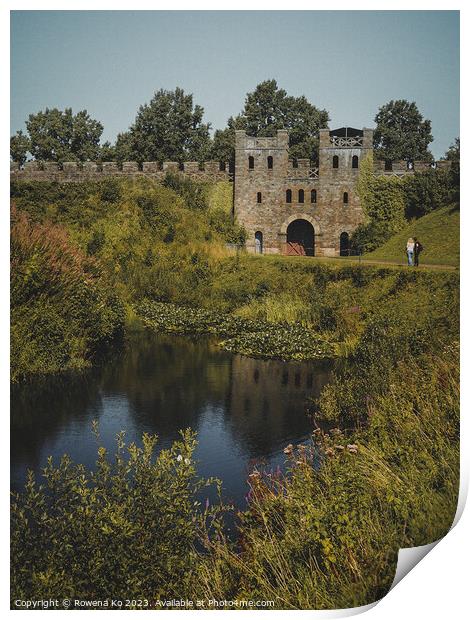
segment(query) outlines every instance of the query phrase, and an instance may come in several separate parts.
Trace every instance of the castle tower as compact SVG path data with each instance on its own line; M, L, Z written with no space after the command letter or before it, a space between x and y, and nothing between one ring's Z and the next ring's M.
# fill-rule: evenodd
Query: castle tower
M324 209L323 219L327 221L327 227L323 226L323 255L333 256L347 253L351 235L362 221L364 217L356 187L359 173L360 163L368 153L372 153L373 145L373 130L368 128L356 129L349 127L344 127L334 130L320 129L319 159L320 201Z
M277 211L281 200L283 182L287 172L288 160L288 131L278 129L276 137L249 137L244 130L237 130L235 138L235 177L234 200L234 213L236 220L246 228L248 235L246 246L250 252L261 251L269 253L278 251Z
M308 159L288 160L288 132L278 129L276 137L248 137L244 131L236 131L234 213L237 220L247 231L246 249L251 252L315 256L335 256L348 253L351 235L364 218L356 189L360 163L367 153L372 151L372 130L346 127L336 130L320 129L319 168L313 167Z

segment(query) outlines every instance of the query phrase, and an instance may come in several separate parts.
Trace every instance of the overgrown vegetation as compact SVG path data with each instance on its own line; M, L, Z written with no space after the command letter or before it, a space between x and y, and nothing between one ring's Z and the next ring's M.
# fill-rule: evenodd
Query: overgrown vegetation
M357 189L365 217L365 222L356 229L351 238L351 244L355 253L362 254L371 252L384 245L393 235L406 228L409 223L436 210L450 205L458 207L459 195L459 150L451 151L449 157L455 157L448 169L431 169L402 177L382 175L375 175L372 155L366 156L361 163L357 185Z
M208 598L222 599L235 593L240 598L273 599L281 609L325 609L354 607L373 602L386 594L394 578L398 548L426 544L445 535L452 523L458 498L459 461L458 448L458 362L454 347L449 347L438 356L427 354L417 360L403 359L390 375L391 383L387 394L376 391L373 379L367 389L366 426L347 432L337 428L325 434L318 428L310 446L287 446L288 475L254 469L249 478L251 489L248 510L240 514L241 552L226 540L209 542L210 556L202 558L202 576L198 592ZM379 361L367 366L379 370ZM321 468L316 466L319 453L322 457ZM341 400L343 392L337 391L334 396ZM365 393L359 391L357 398L362 399Z
M458 349L454 340L458 327L454 295L450 297L449 314L443 316L424 305L422 321L417 326L397 318L398 307L405 302L413 282L401 282L403 296L391 310L383 306L367 325L347 368L340 370L336 380L326 387L313 409L318 426L309 445L286 446L287 471L283 473L254 468L249 477L248 509L236 515L239 537L229 541L217 516L228 508L219 504L204 510L198 503L197 490L202 483L195 482L192 458L193 439L163 452L153 466L151 454L154 440L145 437L143 452L131 445L127 462L120 447L114 466L100 449L96 475L64 459L59 466L48 465L45 471L46 488L39 489L31 477L24 494L15 496L12 513L13 597L74 596L107 598L116 587L123 596L154 599L182 596L195 600L224 599L273 600L278 609L324 609L365 605L385 595L393 579L399 547L423 545L445 535L452 522L458 495L459 455L459 429ZM337 426L328 432L320 430L323 419ZM429 290L429 303L436 292Z
M99 264L70 242L69 236L64 229L50 223L33 224L26 214L13 208L11 215L12 224L11 237L11 378L16 380L35 373L51 373L82 368L90 362L91 355L122 332L124 320L124 308Z
M12 216L12 380L31 374L41 374L83 368L102 344L120 331L131 303L146 296L182 300L179 291L185 293L184 301L197 303L201 285L209 278L217 258L225 253L225 242L243 239L243 229L232 223L230 215L218 220L217 213L231 211L222 201L232 197L219 189L212 207L213 186L168 179L166 187L144 179L137 181L109 179L101 182L76 184L38 183L12 184L12 200L15 207Z
M380 245L401 228L405 225L405 199L403 189L403 182L400 178L393 176L376 176L374 172L372 155L367 155L361 163L360 172L357 188L363 210L366 216L366 221L355 232L352 237L352 245L361 253L371 251Z
M96 471L87 471L82 465L72 463L66 455L55 465L50 459L44 471L44 483L38 486L33 476L29 477L24 494L14 495L12 505L12 546L11 587L15 598L58 598L108 599L112 592L129 599L189 597L200 558L195 547L208 530L217 526L218 507L202 507L196 498L205 487L214 486L220 491L218 480L198 478L192 455L196 444L194 434L186 430L170 449L161 450L155 459L156 437L144 434L141 448L134 444L124 445L124 432L118 436L116 456L111 459L104 448L98 444Z
M214 212L230 213L226 189L195 186L170 177L166 187L148 181L111 180L81 185L33 184L14 185L12 276L14 354L20 362L15 375L59 369L48 362L46 352L59 361L63 344L75 347L65 355L69 367L79 368L98 344L119 331L125 311L155 328L186 333L214 332L228 349L255 355L292 356L306 353L330 354L332 343L347 359L310 409L318 426L309 445L286 447L287 472L251 471L248 510L231 515L238 525L238 540L228 540L219 517L225 506L201 507L199 491L208 481L198 481L192 459L195 437L190 434L154 458L155 439L144 436L142 449L131 445L126 453L120 436L117 457L112 461L100 447L94 474L64 458L60 464L47 464L43 489L31 477L24 492L14 497L12 512L12 594L14 598L106 598L116 591L127 598L272 599L278 608L336 608L367 604L385 594L393 578L398 547L426 544L445 534L452 521L458 494L458 273L318 262L308 260L228 254L225 245L230 236L211 219ZM20 357L31 346L35 356ZM73 344L78 336L87 337L85 343ZM229 219L223 222L235 234Z

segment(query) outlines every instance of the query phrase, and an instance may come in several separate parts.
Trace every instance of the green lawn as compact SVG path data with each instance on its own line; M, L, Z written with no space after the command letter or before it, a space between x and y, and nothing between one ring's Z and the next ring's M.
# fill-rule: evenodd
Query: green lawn
M405 248L407 239L411 237L417 237L424 246L424 250L420 257L422 264L439 265L446 265L459 266L459 236L460 216L459 209L454 206L448 206L432 212L412 222L404 229L395 235L381 247L364 256L365 259L406 262Z

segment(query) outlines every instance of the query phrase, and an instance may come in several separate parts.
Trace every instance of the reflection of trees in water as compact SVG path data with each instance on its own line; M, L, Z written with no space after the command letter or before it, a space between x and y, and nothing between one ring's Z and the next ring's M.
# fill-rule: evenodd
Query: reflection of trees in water
M328 382L330 374L329 365L324 363L283 363L273 360L258 360L236 355L233 360L230 416L232 428L238 439L247 446L252 457L259 457L271 453L280 447L280 443L290 438L300 437L310 431L311 425L305 410L306 398L318 396L323 386Z
M320 364L296 363L257 360L225 352L206 339L195 340L171 335L159 335L146 331L133 334L123 351L115 352L114 359L84 374L45 380L13 389L11 433L12 465L25 463L36 469L44 464L39 462L45 442L56 438L62 432L66 435L71 424L77 422L89 438L92 418L99 418L105 410L107 422L116 425L116 433L123 421L118 415L113 423L112 398L116 397L128 404L128 411L137 430L158 433L164 443L176 438L179 429L190 427L198 430L203 412L210 408L223 412L223 425L244 453L253 458L271 454L285 441L304 436L310 429L310 423L305 414L305 398L317 395L328 380L329 371Z
M124 393L129 401L131 413L137 426L142 426L162 436L167 435L176 436L178 429L190 427L196 430L202 410L209 405L220 406L224 401L230 382L231 355L214 346L209 340L204 339L192 340L188 338L166 335L156 335L149 332L142 332L132 337L132 345L128 347L120 363L109 367L103 372L102 387L104 393Z
M34 469L44 464L39 462L42 448L46 441L53 440L66 425L78 417L88 423L87 427L91 433L91 421L100 407L101 399L98 380L99 368L93 372L56 377L51 377L13 386L11 392L11 424L10 439L12 464L26 462Z

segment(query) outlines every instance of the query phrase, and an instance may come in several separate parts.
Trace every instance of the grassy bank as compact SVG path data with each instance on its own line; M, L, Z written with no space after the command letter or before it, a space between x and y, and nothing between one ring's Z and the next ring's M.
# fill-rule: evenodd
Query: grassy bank
M219 599L236 596L249 599L272 599L280 609L318 609L347 608L371 603L386 594L394 579L398 548L426 544L445 535L453 521L458 495L459 455L458 419L459 397L455 349L438 356L424 356L417 362L401 362L392 374L393 382L388 394L374 393L373 383L369 389L367 410L368 426L348 432L337 429L328 434L316 433L311 447L287 447L289 473L285 476L270 472L254 471L249 478L251 487L249 509L240 515L241 551L227 541L213 540L208 543L210 556L202 558L202 577L198 592L208 598ZM319 471L313 466L318 450L324 457Z
M220 315L219 333L228 349L253 355L282 357L282 351L290 359L304 359L321 354L331 355L331 346L324 343L335 343L335 354L351 351L371 317L384 306L416 323L431 312L446 315L448 303L455 305L457 277L451 274L406 273L394 268L367 266L348 263L296 260L285 257L257 257L244 254L230 255L224 245L241 238L242 232L231 220L231 188L229 184L201 185L170 176L164 186L147 179L111 179L97 183L70 184L44 183L18 183L12 185L12 198L17 212L26 218L37 236L47 241L48 235L59 234L69 253L78 256L89 273L92 266L100 275L95 288L109 300L104 306L114 307L109 292L119 305L119 313L108 327L109 335L133 319L143 300L156 303L151 313L143 313L147 324L171 330L175 305L184 307L177 316L181 327L183 313L188 319L187 331L198 329L204 331L208 312ZM63 299L70 297L65 276L54 290L34 286L34 282L42 280L55 261L39 243L28 257L23 252L13 263L13 329L15 336L15 363L14 378L36 373L56 372L61 369L78 369L89 363L105 339L98 332L76 343L64 326L71 326L76 342L87 330L86 312L81 319ZM26 321L60 325L55 336L48 338L24 326ZM26 297L16 293L19 285L24 286L26 272L31 289ZM102 301L97 298L87 309L98 312L102 307ZM71 342L70 350L65 354L60 349L62 342ZM40 363L22 355L29 348ZM211 317L211 331L216 331Z
M379 248L363 257L367 259L380 260L388 260L406 263L405 247L408 237L417 237L424 246L424 251L420 257L421 263L459 266L460 210L456 205L441 208L413 221Z
M242 232L226 213L231 203L230 184L222 183L222 187L188 185L170 177L166 187L147 180L136 181L108 179L102 182L75 184L39 183L13 183L11 190L13 207L12 224L11 304L12 308L12 379L16 380L36 374L47 374L80 369L88 365L108 341L120 333L124 324L132 317L131 303L146 296L162 296L171 300L174 291L194 289L194 284L205 280L210 266L224 251L224 242L237 240ZM198 302L189 295L187 301Z

